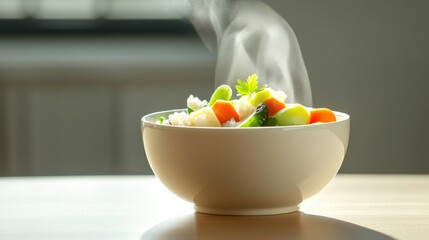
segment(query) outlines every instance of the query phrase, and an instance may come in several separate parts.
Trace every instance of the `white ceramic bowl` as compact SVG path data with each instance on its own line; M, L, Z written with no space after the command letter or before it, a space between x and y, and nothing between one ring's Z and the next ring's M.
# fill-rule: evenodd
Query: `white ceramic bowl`
M346 113L335 112L338 120L331 123L298 126L243 128L184 127L155 124L160 115L166 117L171 113L178 110L154 113L144 116L141 121L144 146L149 163L155 174L164 185L178 196L193 203L197 212L213 214L240 215L265 215L286 213L297 211L301 202L311 196L317 193L331 181L337 173L343 161L348 145L350 118Z

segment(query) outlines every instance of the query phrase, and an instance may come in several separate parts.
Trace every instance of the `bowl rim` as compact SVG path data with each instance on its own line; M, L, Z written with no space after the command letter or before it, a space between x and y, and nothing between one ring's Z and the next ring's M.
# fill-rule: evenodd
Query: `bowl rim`
M228 127L213 127L191 126L168 125L157 123L151 118L156 118L156 116L167 116L172 113L177 112L186 112L186 109L174 109L168 110L154 112L144 115L141 119L141 127L149 127L161 129L197 129L211 130L215 130L217 131L221 130L232 131L256 131L278 129L288 130L299 129L311 129L322 128L343 123L350 122L350 116L346 113L337 111L333 111L337 118L337 121L333 122L324 123L316 124L300 125L286 126L275 126L253 127L246 128Z

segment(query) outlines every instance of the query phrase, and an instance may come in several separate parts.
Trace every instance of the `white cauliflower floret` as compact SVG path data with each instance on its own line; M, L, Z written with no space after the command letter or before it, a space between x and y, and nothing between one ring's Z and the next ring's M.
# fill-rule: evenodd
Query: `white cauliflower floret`
M267 88L270 92L272 96L272 97L281 102L285 102L286 98L287 98L287 94L284 91L280 90L276 90L269 88Z
M187 107L193 109L193 110L197 110L202 108L207 105L207 101L205 100L201 100L197 97L195 97L192 95L190 95L187 100Z
M236 101L235 105L235 109L239 115L240 119L240 121L242 121L251 115L256 109L253 105L249 102L247 97L243 97Z
M190 118L188 114L184 112L176 112L174 113L169 115L168 120L172 125L187 126L191 126L191 123Z
M239 122L236 122L235 119L231 118L233 119L231 119L223 124L222 123L222 127L237 127L239 124Z

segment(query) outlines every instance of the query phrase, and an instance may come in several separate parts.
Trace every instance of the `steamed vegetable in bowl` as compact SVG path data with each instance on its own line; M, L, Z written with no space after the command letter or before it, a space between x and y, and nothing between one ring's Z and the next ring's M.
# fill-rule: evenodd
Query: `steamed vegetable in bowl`
M214 127L253 127L276 126L303 125L308 124L332 122L337 121L334 112L327 108L309 108L299 104L286 104L285 101L287 97L286 93L280 90L275 90L264 85L260 87L257 74L253 74L244 81L238 80L235 88L237 92L238 99L231 99L234 91L227 85L221 85L214 91L209 101L200 99L191 95L187 98L187 111L176 112L168 116L168 118L160 118L157 123L170 125L187 126Z

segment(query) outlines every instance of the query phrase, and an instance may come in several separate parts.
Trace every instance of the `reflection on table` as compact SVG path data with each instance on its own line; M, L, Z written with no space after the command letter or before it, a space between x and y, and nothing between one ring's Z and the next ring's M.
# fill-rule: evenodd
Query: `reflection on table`
M223 216L203 214L197 213L185 215L167 220L151 228L142 236L141 240L167 240L174 239L178 240L199 239L220 239L229 240L244 239L248 240L257 239L327 239L334 240L339 239L359 240L363 239L382 240L394 239L382 233L358 225L335 219L326 217L308 214L301 212L294 213L269 216Z

